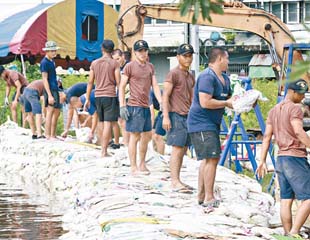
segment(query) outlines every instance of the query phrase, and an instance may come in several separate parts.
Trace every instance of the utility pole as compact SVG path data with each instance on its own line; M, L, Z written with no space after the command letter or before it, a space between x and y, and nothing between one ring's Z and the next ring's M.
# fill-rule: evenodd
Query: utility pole
M191 31L190 38L190 42L193 47L195 52L194 52L193 56L192 71L194 71L195 75L195 78L196 80L199 74L200 59L200 55L199 37L199 25L191 25Z

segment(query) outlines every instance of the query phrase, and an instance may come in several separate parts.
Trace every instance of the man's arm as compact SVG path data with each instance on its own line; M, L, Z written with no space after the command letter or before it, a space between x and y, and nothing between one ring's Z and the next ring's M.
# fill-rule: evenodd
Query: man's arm
M263 177L267 172L266 160L268 151L272 137L273 133L273 129L271 124L267 124L266 127L263 139L261 151L260 162L257 168L256 173L259 178Z
M8 100L10 92L10 86L6 85L5 98L5 104L8 105L9 104L9 100Z
M69 106L67 115L67 119L66 126L64 132L60 135L63 137L67 137L72 121L75 109L72 107L70 103L69 102Z
M199 92L199 101L202 108L215 109L217 109L227 107L232 108L232 99L230 98L227 100L217 100L212 97L212 95L203 92Z
M90 102L90 97L91 93L94 83L95 77L94 72L91 68L89 75L89 78L87 86L86 94L85 95L85 100L86 98L84 105L84 111L87 111L88 106L89 108Z
M48 81L48 73L46 72L42 72L42 78L44 86L44 88L48 95L48 98L49 104L54 104L54 99L51 93L50 87Z
M152 86L155 96L157 100L160 105L162 104L162 98L160 89L155 76L154 74L152 77Z
M119 89L120 82L121 78L120 69L119 67L117 68L116 68L114 73L115 77L116 83L117 88Z
M126 106L125 95L125 90L128 80L128 76L127 76L123 74L122 73L121 78L119 89L119 97L120 107Z
M304 130L303 127L303 121L299 119L295 118L297 119L293 119L291 123L295 133L298 139L308 148L310 148L310 138Z
M21 94L21 88L22 86L19 80L17 80L15 81L16 89L16 93L15 97L14 102L16 102L16 105Z
M171 124L169 116L169 101L173 88L173 84L169 82L165 81L164 83L163 100L163 120L162 127L167 131L169 131L171 127Z

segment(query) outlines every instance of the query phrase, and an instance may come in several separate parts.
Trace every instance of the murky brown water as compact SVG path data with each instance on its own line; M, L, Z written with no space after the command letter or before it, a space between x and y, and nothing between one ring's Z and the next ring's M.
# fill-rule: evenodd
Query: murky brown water
M4 184L0 184L0 239L7 239L44 240L57 239L66 232L61 227L60 215L54 215L37 209L44 209L44 206L41 206L29 204L29 196L23 193L21 189L10 189Z

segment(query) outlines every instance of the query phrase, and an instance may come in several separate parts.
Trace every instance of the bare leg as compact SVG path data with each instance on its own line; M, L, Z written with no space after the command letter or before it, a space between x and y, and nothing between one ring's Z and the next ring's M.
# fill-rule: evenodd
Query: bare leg
M145 160L148 146L148 144L151 139L152 135L151 131L147 131L149 132L142 132L141 135L141 140L139 146L139 156L140 160L139 167L139 171L147 173L149 173L149 171L146 166Z
M298 234L301 228L309 216L310 212L310 199L306 200L304 200L299 207L296 215L294 223L290 231L290 234Z
M154 132L154 131L153 129L153 133L152 137L154 142L155 142L156 150L159 154L164 155L165 149L165 143L162 136L159 135Z
M107 151L108 145L109 142L111 138L112 122L104 121L103 123L103 127L101 143L102 149L102 157L109 156ZM100 123L102 123L101 121Z
M126 130L126 121L120 118L119 117L118 121L121 128L122 135L123 139L123 142L122 143L126 146L128 146L129 142L129 134Z
M25 128L26 128L27 120L27 115L23 106L21 106L22 116L22 127Z
M51 132L52 118L54 110L54 107L50 106L49 105L46 109L46 113L45 130L46 137L48 140L51 136Z
M136 132L131 132L129 133L130 135L128 149L129 156L131 167L131 172L133 175L137 173L138 170L137 165L136 158L137 148L137 144L140 139L140 133Z
M118 122L114 121L116 122L112 122L113 131L114 135L114 142L115 144L119 144L120 131L119 127Z
M206 164L204 168L204 179L205 193L205 197L204 201L206 202L210 201L214 199L214 185L216 173L217 166L219 159L217 158L206 159Z
M186 147L173 146L170 160L170 170L171 182L172 188L177 189L175 188L180 188L184 187L184 184L181 182L180 177L180 171L182 166L183 158L186 148Z
M35 117L36 128L38 137L42 136L41 128L42 122L42 114L36 114Z
M199 169L198 182L198 202L203 202L205 198L205 192L204 177L204 173L206 164L206 160L205 159L201 161Z
M17 107L11 106L12 120L17 123Z
M56 135L57 123L60 113L60 109L55 108L54 111L52 118L51 131L51 137L56 138Z
M285 234L289 233L292 227L292 214L291 209L293 201L293 199L281 199L280 204L280 212L281 220L284 230Z
M28 114L27 112L27 116L28 118L29 124L32 134L33 135L37 135L36 132L35 128L34 117L32 113L30 111Z

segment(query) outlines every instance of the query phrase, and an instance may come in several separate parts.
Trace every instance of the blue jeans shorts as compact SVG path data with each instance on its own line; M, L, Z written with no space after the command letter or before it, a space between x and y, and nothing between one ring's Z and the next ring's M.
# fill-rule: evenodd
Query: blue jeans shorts
M163 118L161 110L160 113L159 111L154 121L154 124L153 129L154 129L156 134L161 136L165 136L166 135L166 131L162 128L162 124Z
M201 160L213 158L220 158L221 150L221 145L219 137L219 133L216 131L202 131L204 132L200 132L190 133L191 140L197 157L197 160Z
M191 143L187 128L187 115L183 116L177 113L173 112L169 112L169 116L171 124L171 128L167 133L167 145L183 147L185 146L189 146Z
M291 199L295 198L299 200L305 200L310 199L310 166L306 158L289 156L278 156L276 164L276 171L280 187L280 195L281 199Z
M26 113L31 112L34 114L42 114L42 109L40 101L40 97L38 91L34 89L28 88L27 87L24 91L23 96L23 102L25 109L25 111Z
M128 111L130 115L129 114L129 118L126 122L126 131L131 132L147 132L152 130L152 127L150 109L148 108L141 107L135 106L127 106Z

